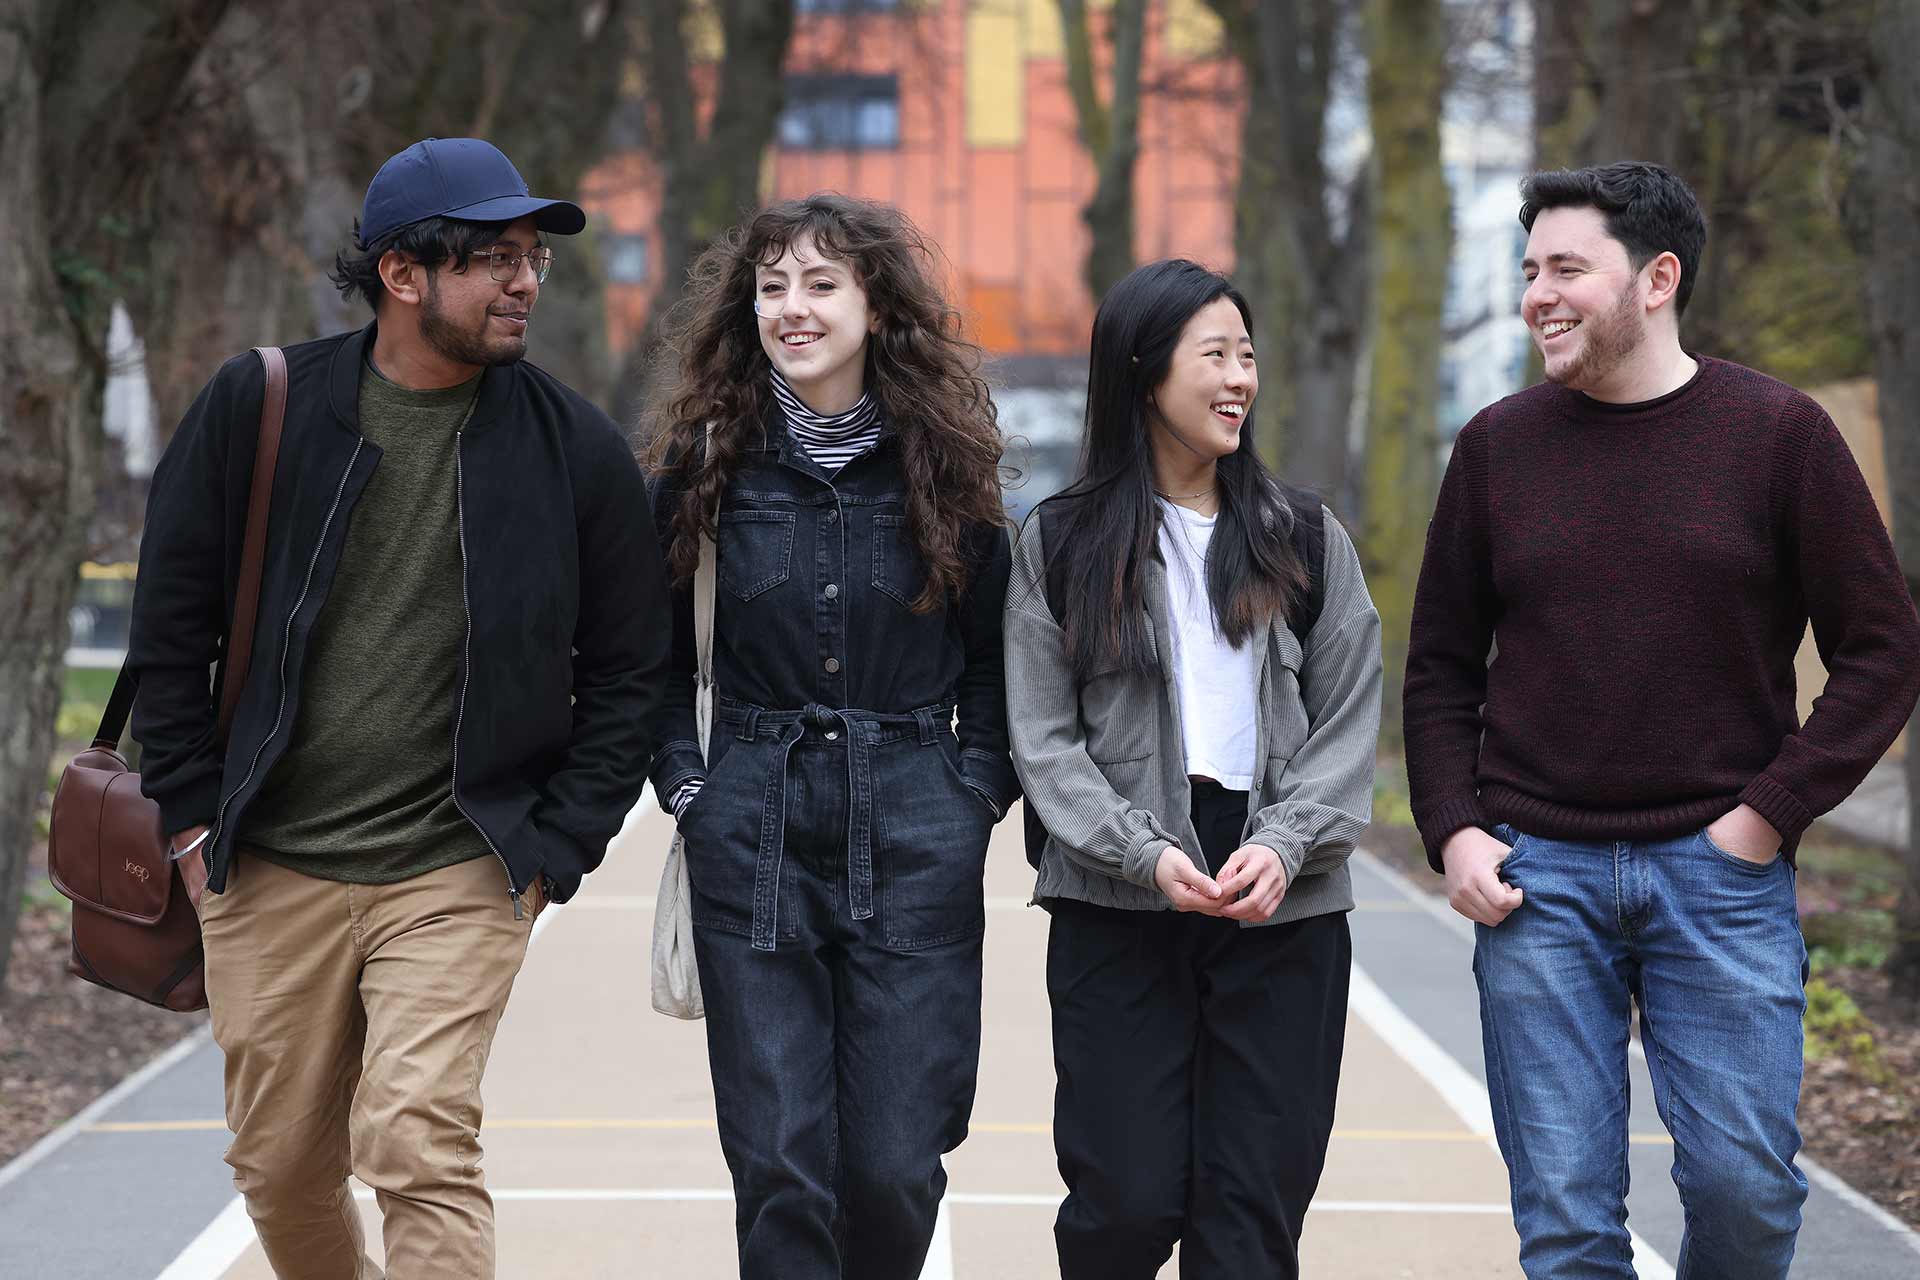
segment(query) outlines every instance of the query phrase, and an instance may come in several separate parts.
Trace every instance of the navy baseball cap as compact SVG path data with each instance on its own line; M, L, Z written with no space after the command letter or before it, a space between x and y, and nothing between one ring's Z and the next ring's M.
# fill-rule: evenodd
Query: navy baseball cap
M585 229L585 214L574 202L531 197L527 184L506 156L489 142L473 138L442 139L429 138L413 144L384 162L366 191L358 233L363 248L404 227L430 217L442 216L476 222L508 222L532 215L540 231L571 236Z

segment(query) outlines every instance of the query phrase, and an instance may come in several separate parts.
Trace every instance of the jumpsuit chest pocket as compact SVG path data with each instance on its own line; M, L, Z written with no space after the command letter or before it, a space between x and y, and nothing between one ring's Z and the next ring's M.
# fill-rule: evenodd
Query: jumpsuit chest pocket
M924 563L913 540L906 515L883 513L874 515L872 525L872 586L902 606L910 608L924 590L926 579Z
M792 511L760 510L737 510L720 514L717 548L718 579L737 600L748 601L785 582L790 576L796 517Z

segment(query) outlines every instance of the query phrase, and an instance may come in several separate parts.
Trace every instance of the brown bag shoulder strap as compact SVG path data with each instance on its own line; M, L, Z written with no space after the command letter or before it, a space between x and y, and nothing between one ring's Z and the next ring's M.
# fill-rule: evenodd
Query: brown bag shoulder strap
M234 612L222 673L218 731L224 743L249 669L253 634L257 614L270 502L288 395L288 375L283 351L277 347L254 348L264 364L266 376ZM93 747L115 750L125 730L137 687L131 668L124 663L94 739Z
M221 741L225 742L248 673L257 614L272 491L288 395L288 372L283 351L277 347L255 347L265 367L266 378L233 619L227 640L228 652L223 666L218 731Z

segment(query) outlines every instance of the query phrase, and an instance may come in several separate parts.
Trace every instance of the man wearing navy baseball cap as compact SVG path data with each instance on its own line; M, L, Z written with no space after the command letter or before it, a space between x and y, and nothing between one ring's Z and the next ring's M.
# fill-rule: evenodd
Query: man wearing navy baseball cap
M389 159L375 176L333 282L372 307L365 329L288 347L285 428L274 475L251 666L224 744L207 673L227 650L266 374L253 353L228 360L190 408L152 479L128 661L139 681L133 731L143 747L143 788L156 801L200 911L213 1031L225 1054L230 1163L274 1272L284 1280L377 1280L346 1180L353 1173L374 1190L383 1214L387 1278L486 1280L494 1275L493 1209L480 1173L480 1080L494 1032L542 907L572 896L641 792L669 651L667 588L642 478L625 438L605 414L524 357L528 324L555 257L546 239L584 229L577 204L534 196L507 157L482 139L424 139Z

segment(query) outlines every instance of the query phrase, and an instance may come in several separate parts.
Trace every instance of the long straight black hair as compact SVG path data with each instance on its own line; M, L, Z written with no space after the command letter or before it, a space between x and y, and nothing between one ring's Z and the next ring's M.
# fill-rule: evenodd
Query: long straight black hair
M1155 551L1160 519L1149 439L1153 392L1165 381L1181 332L1195 313L1222 297L1232 300L1251 332L1253 324L1248 303L1228 278L1184 258L1143 264L1111 288L1097 310L1092 332L1080 475L1073 484L1041 505L1056 504L1047 538L1049 606L1062 627L1077 681L1111 669L1146 670L1154 664L1145 606L1146 568ZM1219 510L1207 557L1206 592L1222 634L1237 647L1304 600L1309 577L1293 542L1295 514L1281 486L1257 455L1250 412L1242 427L1238 450L1217 462Z

